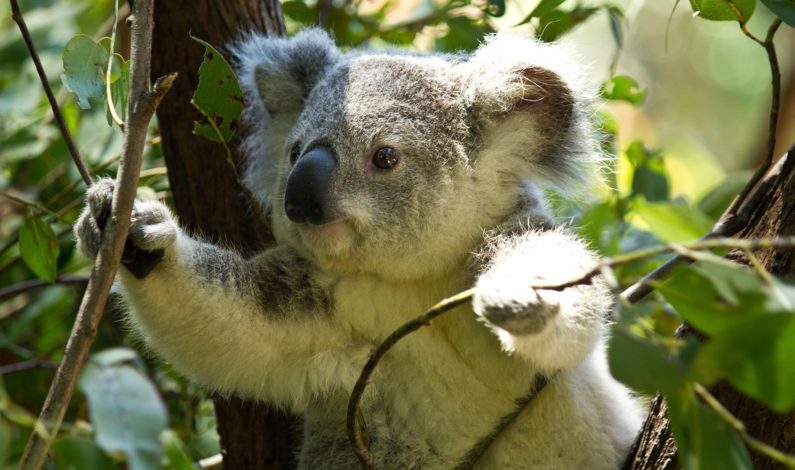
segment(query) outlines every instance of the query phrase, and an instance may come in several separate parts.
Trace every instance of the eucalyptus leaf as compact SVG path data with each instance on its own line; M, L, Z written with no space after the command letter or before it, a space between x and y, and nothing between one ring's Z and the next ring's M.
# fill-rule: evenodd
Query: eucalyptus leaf
M698 401L692 393L683 392L666 396L672 432L677 443L679 462L683 468L690 470L749 470L753 468L748 451L736 431L729 426L724 419L713 410Z
M795 313L780 313L744 319L722 330L721 334L710 338L697 356L695 365L700 377L711 383L724 379L745 394L762 402L777 412L786 413L795 407L795 324Z
M161 436L161 441L164 447L167 463L166 468L173 470L195 470L193 463L187 454L183 443L175 432L169 429L163 432Z
M126 457L129 468L134 470L155 468L159 467L163 451L160 435L166 427L167 419L166 409L155 387L140 371L124 362L119 362L130 356L127 352L114 352L104 356L100 355L97 360L89 360L80 376L79 385L87 398L90 418L94 426L96 443L104 450L110 452L122 452Z
M204 59L199 69L199 82L196 90L191 100L191 104L203 115L203 120L194 122L193 133L213 141L228 144L237 129L243 107L242 92L232 69L229 64L217 50L210 44L191 35L192 39L205 47Z
M604 83L601 90L601 95L603 99L615 101L624 101L636 106L640 105L645 99L647 94L646 90L640 88L639 84L632 78L628 76L614 76ZM622 40L620 36L615 39L620 46Z
M730 2L727 0L690 0L691 7L699 16L707 20L720 21L739 21L746 24L755 10L756 0L733 0Z
M55 282L57 270L57 261L59 253L59 247L56 235L50 226L39 217L28 211L24 225L19 230L19 245L21 256L26 265L40 278L48 282Z
M101 449L92 441L84 438L67 436L60 438L53 444L52 449L56 466L58 469L69 470L79 470L83 469L100 470L111 470L117 468L113 461L103 453Z
M758 317L770 311L766 306L767 298L761 288L761 281L749 269L727 261L717 262L708 262L702 260L690 266L677 268L664 283L654 283L655 287L676 310L682 318L691 324L698 330L710 336L719 336L726 330L750 317ZM737 286L744 286L742 290Z
M635 201L633 206L634 214L643 220L657 237L664 242L671 243L697 240L711 229L713 222L696 207L688 206L684 204L672 202L649 202L640 197Z
M83 109L90 109L92 100L102 100L104 93L104 74L108 61L108 51L105 46L95 41L90 37L85 35L77 35L66 44L63 54L63 67L64 71L61 78L67 89L76 95L79 106Z
M633 334L624 327L615 327L608 344L608 361L612 375L617 379L635 390L650 394L661 392L666 394L675 393L682 387L685 374L684 369L680 364L676 364L669 351L658 345L653 344L645 339Z
M762 3L784 22L790 26L795 28L795 0L762 0Z
M566 0L541 0L537 5L517 26L528 23L534 18L536 18L546 14L554 10Z

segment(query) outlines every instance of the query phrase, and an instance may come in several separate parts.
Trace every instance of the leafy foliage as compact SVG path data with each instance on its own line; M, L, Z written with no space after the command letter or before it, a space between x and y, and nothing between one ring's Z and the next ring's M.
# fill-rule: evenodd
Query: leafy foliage
M610 106L598 115L605 138L602 149L616 161L605 175L609 189L584 203L555 198L556 210L570 219L577 232L606 258L664 243L696 240L709 229L743 183L746 175L730 175L724 183L702 195L682 194L675 183L688 172L672 172L668 149L623 136L620 113L644 113L655 92L654 80L615 73L619 53L628 42L624 12L615 2L547 0L513 1L421 0L407 7L397 2L309 2L289 0L282 3L289 29L318 24L332 32L341 47L405 46L451 52L474 49L488 33L512 27L548 42L574 35L580 25L606 19L613 60L609 70L595 73L602 81L601 96ZM699 386L724 381L780 413L795 408L795 288L766 273L701 253L696 264L678 269L647 301L630 307L619 303L609 349L609 364L616 377L643 394L665 393L682 463L688 468L749 468L749 454L736 428L698 395ZM206 394L164 365L126 348L128 337L113 320L101 324L94 357L86 366L63 432L52 447L55 468L193 468L191 463L219 452L212 405ZM88 272L88 262L76 253L69 227L80 211L84 191L54 124L25 48L0 9L0 85L0 190L11 189L31 200L29 204L0 199L0 283L5 287L36 279L52 282L60 275ZM111 108L124 121L129 87L128 51L110 49L110 41L77 33L95 34L114 9L111 0L32 1L26 17L53 86L64 85L59 97L67 123L94 174L114 174L121 143L119 129L112 126ZM58 284L0 301L0 466L18 460L63 349L81 291ZM212 45L197 39L206 50L192 102L204 118L193 126L197 136L228 145L235 132L242 106L240 89L223 55ZM702 19L739 22L771 14L795 27L795 4L790 0L762 0L765 10L759 13L756 0L691 0L691 7ZM156 130L153 126L142 180L153 197L170 198ZM659 257L614 267L618 284L629 285L661 263ZM674 337L674 329L685 320L709 338L703 342ZM111 306L110 317L122 314Z

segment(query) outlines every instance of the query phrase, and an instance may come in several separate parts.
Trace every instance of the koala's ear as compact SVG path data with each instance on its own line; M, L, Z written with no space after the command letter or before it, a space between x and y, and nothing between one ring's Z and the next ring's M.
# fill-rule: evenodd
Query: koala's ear
M271 117L283 113L291 114L301 110L306 97L328 68L338 60L340 53L329 36L320 29L307 29L290 38L273 38L262 36L252 36L238 45L235 49L241 86L249 97L258 97Z
M460 65L463 74L464 94L471 124L483 143L476 159L491 160L484 165L497 166L514 171L522 176L554 183L564 189L575 181L598 180L597 170L600 157L589 118L592 93L582 86L580 67L559 47L540 43L526 37L502 33L491 37L465 62Z
M245 183L265 206L269 206L271 194L275 189L281 167L287 159L278 157L284 150L285 141L303 108L305 99L327 70L340 59L340 53L327 34L317 29L308 29L289 39L253 35L230 48L236 59L238 79L245 96L245 106L243 117L244 138L241 147L248 158L245 175Z

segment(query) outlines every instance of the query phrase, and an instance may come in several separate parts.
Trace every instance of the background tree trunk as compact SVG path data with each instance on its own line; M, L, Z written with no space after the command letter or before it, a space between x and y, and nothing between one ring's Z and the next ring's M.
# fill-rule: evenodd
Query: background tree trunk
M775 413L759 403L741 394L728 384L721 383L710 389L714 396L729 410L744 423L750 434L781 450L791 453L795 452L795 411L783 415ZM778 183L765 195L746 228L739 234L738 238L753 238L795 235L795 147L790 151ZM656 397L639 439L624 468L633 470L662 469L666 470L680 468L676 458L676 447L670 432L664 400ZM767 270L778 275L795 275L795 249L760 250L756 254ZM758 454L752 453L754 469L763 470L780 468L780 465ZM731 256L743 263L741 255Z
M225 158L223 146L192 134L193 121L200 117L189 102L198 82L197 73L205 48L189 38L190 34L207 41L220 49L226 44L240 38L242 33L249 31L265 32L270 35L283 35L285 31L280 5L277 0L160 0L156 2L152 71L153 78L177 71L179 76L157 112L162 138L162 145L177 214L183 227L215 242L227 243L249 253L269 242L271 238L267 227L258 226ZM225 469L280 469L292 467L300 436L297 418L280 412L264 404L233 398L215 397L215 404ZM237 162L241 155L234 154Z

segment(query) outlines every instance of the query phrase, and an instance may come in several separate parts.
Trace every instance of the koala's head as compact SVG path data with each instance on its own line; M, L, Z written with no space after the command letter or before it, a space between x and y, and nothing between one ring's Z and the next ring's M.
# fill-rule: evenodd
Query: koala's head
M527 181L565 183L593 180L597 160L587 116L587 97L558 49L517 36L496 35L470 56L425 55L376 51L341 53L323 31L307 30L290 39L251 37L237 48L240 81L248 102L244 117L250 129L244 146L250 160L245 182L271 210L274 233L279 243L287 244L329 269L378 273L395 279L431 276L462 262L481 240L484 232L511 218L526 195Z

